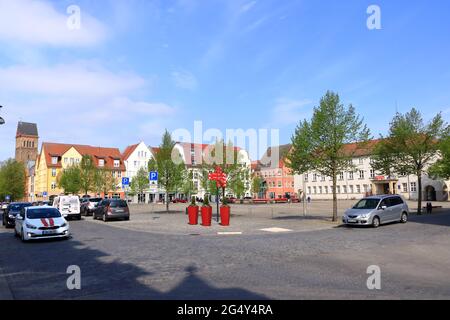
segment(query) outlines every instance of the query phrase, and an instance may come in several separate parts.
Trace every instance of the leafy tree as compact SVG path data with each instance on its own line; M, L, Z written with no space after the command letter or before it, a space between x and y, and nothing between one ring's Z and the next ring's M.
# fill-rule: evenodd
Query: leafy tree
M337 222L337 197L336 192L337 174L341 172L354 169L351 160L358 148L363 148L369 137L369 129L363 124L363 120L356 114L352 104L346 109L340 101L339 95L333 92L329 91L321 98L319 107L315 107L312 119L309 122L305 120L299 123L292 138L292 149L287 156L287 165L293 173L302 174L311 171L316 171L325 176L331 177L333 186L333 211L332 220ZM354 142L356 146L353 150L345 150L343 145Z
M89 155L84 155L81 160L79 167L80 169L81 191L83 191L85 195L94 188L94 182L95 168L93 160L91 156Z
M260 177L255 175L252 179L252 188L251 186L252 193L258 195L261 191L261 186L263 181Z
M11 201L16 201L24 198L26 193L25 188L26 173L26 169L24 164L13 159L10 159L4 162L0 168L0 199L4 199L8 194L11 198Z
M149 174L146 168L140 168L137 173L132 179L130 189L131 187L131 194L143 194L145 191L149 186Z
M99 194L103 193L105 197L107 196L110 191L115 191L117 187L117 182L115 177L113 177L112 171L109 170L104 168L97 168L94 170L93 181L93 187L96 193Z
M447 137L443 137L439 144L440 157L430 168L428 173L432 178L437 179L450 179L450 136L445 136Z
M176 143L172 139L168 131L166 130L162 138L162 142L154 157L149 162L149 171L158 171L158 184L160 188L165 190L166 207L166 211L169 212L169 203L168 194L171 192L176 192L182 184L183 173L185 169L185 164L183 163L181 155L174 147Z
M238 174L236 174L232 175L231 179L230 179L228 188L235 194L238 199L241 199L245 193L245 192L248 188L247 187L247 181L249 180L248 175L249 177L248 169L244 168L242 168Z
M62 173L61 172L57 178L57 183L59 188L63 189L65 194L78 194L81 189L81 171L79 167L77 166L72 166L68 168L66 168Z
M375 148L373 165L374 169L378 170L386 174L390 172L416 175L418 180L418 205L417 212L421 215L422 197L422 175L426 173L428 168L434 163L440 154L439 150L441 145L439 141L443 141L443 145L445 150L446 137L448 137L449 129L448 125L443 121L441 114L437 114L429 123L425 124L419 111L414 108L409 112L405 114L397 113L391 122L388 137L383 137L379 144ZM390 163L390 168L385 168L388 167L386 163Z

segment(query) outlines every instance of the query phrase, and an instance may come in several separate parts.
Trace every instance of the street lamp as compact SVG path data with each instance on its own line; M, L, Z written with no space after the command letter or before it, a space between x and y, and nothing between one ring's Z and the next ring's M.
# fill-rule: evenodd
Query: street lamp
M5 124L5 120L1 117L0 118L0 125L1 125ZM1 104L0 106L0 110L2 108Z

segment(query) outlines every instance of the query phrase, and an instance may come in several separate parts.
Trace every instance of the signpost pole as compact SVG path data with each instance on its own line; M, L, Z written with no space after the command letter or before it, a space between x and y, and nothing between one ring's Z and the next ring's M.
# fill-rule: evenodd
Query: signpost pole
M217 211L217 221L219 224L219 187L217 183L216 186L216 190L217 188L216 195Z

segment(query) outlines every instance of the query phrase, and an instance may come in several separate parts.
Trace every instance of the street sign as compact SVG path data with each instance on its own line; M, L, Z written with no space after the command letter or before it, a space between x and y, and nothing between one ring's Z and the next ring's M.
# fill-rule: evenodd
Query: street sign
M48 194L45 190L43 193L43 197L47 197L47 193Z
M153 171L149 173L149 180L152 181L158 181L158 172L154 171Z
M5 198L6 201L9 201L11 199L9 195L6 195Z
M128 186L130 183L130 179L127 177L123 177L122 180L122 185L124 186Z

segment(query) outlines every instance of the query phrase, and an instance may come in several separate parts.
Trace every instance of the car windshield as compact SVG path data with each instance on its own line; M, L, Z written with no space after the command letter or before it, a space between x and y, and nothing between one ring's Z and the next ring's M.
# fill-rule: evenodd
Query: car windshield
M101 198L91 198L93 199L89 199L89 202L97 203L101 201L103 199Z
M353 205L353 209L376 209L380 200L381 199L361 199L354 207Z
M12 211L20 211L22 208L31 206L33 204L29 203L21 203L19 204L14 204L10 205L10 206L9 210Z
M127 207L127 203L123 200L112 200L110 203L110 207L115 208L119 207L122 208Z
M52 218L57 218L61 217L61 215L59 211L55 208L37 208L35 209L29 209L26 214L28 219L33 219Z

